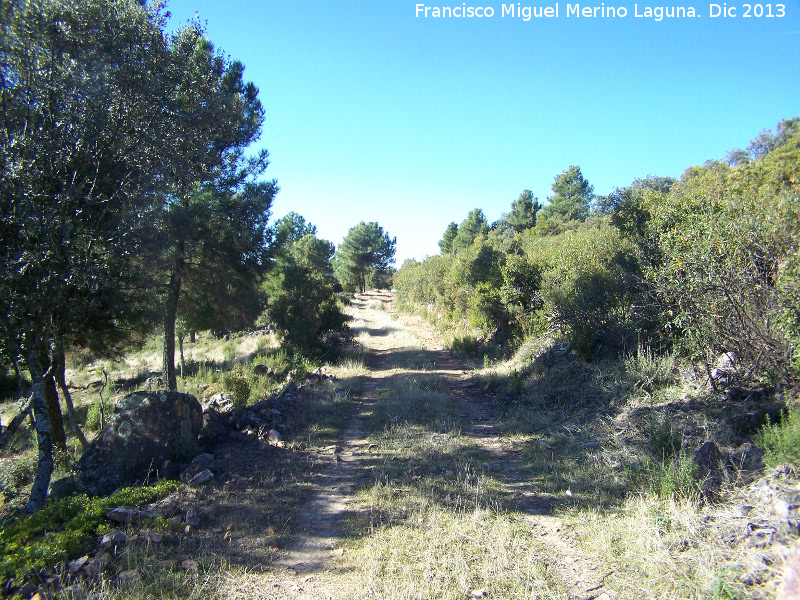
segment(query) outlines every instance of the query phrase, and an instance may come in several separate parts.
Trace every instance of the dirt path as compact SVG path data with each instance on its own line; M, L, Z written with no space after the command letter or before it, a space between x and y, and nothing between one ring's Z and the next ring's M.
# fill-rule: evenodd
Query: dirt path
M315 481L312 499L301 509L299 517L292 526L292 536L280 558L272 565L278 569L271 598L339 598L342 590L337 579L337 571L343 551L339 546L342 521L352 512L356 501L353 492L370 477L363 467L361 458L369 453L365 417L371 409L374 396L389 373L398 374L397 355L402 352L409 361L409 346L398 347L398 334L417 346L421 361L430 364L435 373L446 381L451 394L469 424L461 432L490 459L488 466L497 472L505 494L514 499L514 515L528 525L539 546L547 551L541 558L552 578L559 580L569 592L569 597L587 600L604 597L603 580L607 573L601 573L589 557L572 543L569 529L553 513L553 498L542 497L531 484L524 467L516 458L513 443L502 436L488 396L462 363L447 351L439 334L419 318L397 315L390 321L386 317L391 308L391 294L374 292L356 297L351 311L359 341L368 351L370 372L360 393L358 406L349 419L337 447L332 449L336 456L336 463Z

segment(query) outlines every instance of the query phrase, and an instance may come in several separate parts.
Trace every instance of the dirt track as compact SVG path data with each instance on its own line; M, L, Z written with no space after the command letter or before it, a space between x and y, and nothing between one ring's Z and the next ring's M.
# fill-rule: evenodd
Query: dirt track
M276 598L340 598L342 591L337 577L342 551L338 546L340 526L356 502L353 492L363 485L369 476L362 468L362 457L369 451L364 416L371 408L372 400L389 372L398 373L396 353L405 352L404 361L409 362L408 349L394 346L398 332L413 335L421 347L416 361L433 366L436 374L444 379L469 425L462 432L490 458L492 467L499 471L505 493L514 500L515 515L527 523L543 548L550 548L548 555L540 557L552 575L562 582L572 598L597 599L603 591L604 576L586 555L572 544L563 524L552 513L552 499L541 496L528 482L524 468L516 460L513 445L501 436L489 399L478 382L473 381L462 363L445 349L437 332L418 318L399 314L388 320L392 298L390 294L374 292L356 297L351 312L358 327L359 339L368 352L369 373L359 397L359 405L350 418L336 449L337 463L316 481L313 496L300 511L300 518L293 524L291 538L275 565L281 570L270 593ZM383 303L383 310L376 310L377 303Z

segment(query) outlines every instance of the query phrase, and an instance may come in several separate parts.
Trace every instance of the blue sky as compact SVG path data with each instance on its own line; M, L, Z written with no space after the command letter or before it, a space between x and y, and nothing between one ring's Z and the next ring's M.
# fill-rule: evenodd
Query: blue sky
M737 8L737 17L709 17L709 0L668 5L694 7L698 17L656 19L636 16L655 3L615 1L596 4L627 8L626 18L566 17L567 3L559 2L559 19L501 17L503 2L440 3L427 6L485 6L494 8L494 18L416 18L416 2L403 0L171 0L172 27L198 14L215 46L245 64L245 77L257 85L267 114L260 144L271 152L270 176L282 187L273 207L276 218L295 210L317 226L319 235L337 244L358 221L377 221L397 239L397 262L438 252L437 243L449 221L461 222L472 208L482 208L490 221L497 220L524 188L545 201L555 176L576 163L600 195L648 174L678 177L689 166L725 156L728 150L744 146L764 128L774 129L780 120L800 115L800 0L784 0L784 17L743 17L744 3L715 1L717 5ZM555 6L556 2L533 4L520 1L521 6Z

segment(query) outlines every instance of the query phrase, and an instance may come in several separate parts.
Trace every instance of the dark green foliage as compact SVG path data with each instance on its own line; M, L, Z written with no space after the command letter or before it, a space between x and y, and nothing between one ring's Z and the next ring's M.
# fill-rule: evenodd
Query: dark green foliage
M658 240L659 253L648 273L667 328L682 353L711 365L722 352L734 352L738 360L736 375L739 379L774 382L790 376L792 356L798 340L791 316L796 309L796 274L793 267L800 237L800 179L797 172L800 159L800 133L796 133L771 152L742 166L730 167L722 163L689 169L670 190L668 202L647 206L650 217L647 226L650 236Z
M179 312L191 331L216 319L215 328L225 330L231 325L251 324L259 312L256 299L259 279L266 269L269 240L267 222L272 201L278 190L276 182L260 180L268 165L266 149L245 158L245 149L260 136L264 113L256 86L243 80L243 64L231 60L213 46L199 22L191 22L171 37L170 60L175 78L169 123L182 134L177 138L166 190L162 197L161 229L154 241L160 259L157 263L157 283L164 292L163 303L164 340L162 361L165 384L171 390L177 389L174 361L175 327ZM190 298L181 302L183 290L188 290Z
M224 389L232 394L234 407L243 407L247 405L250 398L250 384L248 380L243 374L241 366L237 366L232 370L224 374L222 380L222 384Z
M506 219L513 230L518 233L528 229L533 228L536 224L536 212L542 208L537 198L533 196L531 190L524 190L517 199L512 204L511 211L506 217Z
M37 514L19 517L16 521L3 523L0 533L0 578L4 581L10 580L13 584L19 586L30 576L36 577L37 573L64 560L75 559L86 552L93 539L108 532L112 527L105 518L106 511L121 506L139 506L154 502L181 487L177 482L163 481L153 486L124 489L107 498L89 498L84 495L78 495L59 500L49 502Z
M0 353L6 358L23 359L32 379L32 401L39 446L39 464L27 510L33 512L43 505L52 467L50 417L45 409L45 360L54 349L84 344L109 353L128 337L130 328L140 328L147 315L148 265L141 255L145 233L155 222L159 206L155 199L165 190L175 152L172 123L175 76L161 16L132 1L62 3L56 0L3 3L2 76L3 92L0 98L0 293Z
M456 234L452 242L451 250L456 253L471 247L477 237L485 237L489 231L489 227L488 222L482 210L478 208L471 211L463 222L458 226Z
M582 174L579 166L573 165L556 177L552 186L553 196L548 197L549 204L543 208L543 215L549 219L567 222L575 220L584 221L588 218L593 195L593 188Z
M458 224L454 222L451 222L445 231L442 239L438 243L440 248L441 254L446 254L452 252L453 248L453 242L458 232Z
M791 406L779 423L770 423L768 419L755 441L760 446L765 448L764 463L769 469L781 464L788 464L794 467L800 467L800 412L796 406Z
M676 356L705 362L710 371L721 352L734 352L738 361L727 377L754 383L794 382L800 370L800 128L797 119L780 123L777 134L762 134L741 158L728 164L716 160L686 170L679 182L667 177L646 176L602 199L591 218L586 219L593 191L576 166L556 177L551 204L540 212L536 226L510 236L508 217L502 218L487 237L478 235L465 245L467 222L480 223L480 210L459 226L453 253L405 263L394 278L399 301L425 307L444 327L456 323L479 330L477 337L498 342L508 353L528 336L549 333L569 340L580 355L587 359L620 353L650 372L632 383L648 393L672 376ZM640 347L652 349L630 354Z
M336 274L344 289L348 291L356 290L362 292L366 292L368 280L372 277L372 281L385 284L387 280L382 276L374 277L373 272L388 273L391 266L394 262L396 243L396 238L390 238L388 233L376 222L366 223L362 222L350 229L336 253Z
M274 234L273 246L276 253L280 253L282 249L287 248L290 243L298 241L306 235L316 235L318 229L314 225L306 221L302 215L292 211L277 221L273 226Z
M308 353L319 350L322 336L327 332L341 330L347 319L339 307L338 297L341 287L334 275L332 261L334 251L333 244L310 233L291 241L291 236L286 237L288 243L276 249L275 263L263 286L267 299L267 316L277 327L284 344L293 350ZM310 230L313 226L302 226L298 231Z

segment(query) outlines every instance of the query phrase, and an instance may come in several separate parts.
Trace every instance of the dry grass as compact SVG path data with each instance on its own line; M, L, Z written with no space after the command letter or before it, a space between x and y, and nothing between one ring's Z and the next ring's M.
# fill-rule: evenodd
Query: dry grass
M379 528L347 550L345 567L350 588L347 598L440 599L462 599L483 589L490 598L555 598L564 592L563 587L549 578L547 566L540 560L539 548L525 524L487 509L456 511L428 502L418 505L404 522Z

